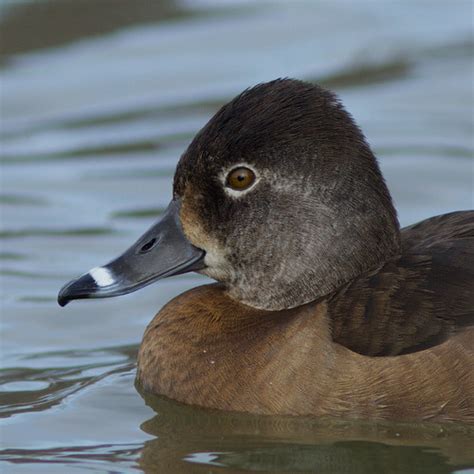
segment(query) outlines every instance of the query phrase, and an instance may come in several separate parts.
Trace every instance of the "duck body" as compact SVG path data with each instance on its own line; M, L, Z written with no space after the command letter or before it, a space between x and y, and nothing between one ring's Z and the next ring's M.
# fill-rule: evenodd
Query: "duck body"
M395 208L377 162L363 134L334 94L316 85L283 78L248 89L221 108L199 132L179 160L174 177L172 200L161 220L123 254L106 265L94 269L64 286L57 299L63 306L73 299L109 297L128 293L164 277L195 270L217 280L218 284L200 287L180 295L163 308L148 327L139 352L137 382L145 391L204 407L268 414L324 415L397 420L474 421L474 211L457 212L431 218L400 231Z
M296 308L279 311L256 310L232 300L222 285L214 284L197 287L175 298L160 311L147 328L139 353L137 383L143 390L183 402L217 409L269 414L339 416L369 419L452 421L474 422L474 293L471 288L474 275L474 212L468 211L439 216L402 230L403 254L380 268L360 277L328 297Z

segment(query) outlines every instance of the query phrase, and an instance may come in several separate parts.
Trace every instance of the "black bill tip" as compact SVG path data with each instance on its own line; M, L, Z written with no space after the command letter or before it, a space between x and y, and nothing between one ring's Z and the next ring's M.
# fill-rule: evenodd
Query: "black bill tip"
M63 307L67 305L70 301L70 299L66 296L62 295L61 292L60 292L58 296L57 301L59 305L59 306Z
M66 306L69 302L75 299L79 299L90 298L97 290L97 286L96 282L89 273L88 273L75 280L71 281L62 287L59 293L57 298L58 304L62 307Z

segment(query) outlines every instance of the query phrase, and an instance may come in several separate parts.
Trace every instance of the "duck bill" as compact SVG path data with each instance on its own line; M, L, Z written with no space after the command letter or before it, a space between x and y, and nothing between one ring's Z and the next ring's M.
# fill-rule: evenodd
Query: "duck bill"
M124 253L116 259L104 266L95 268L77 279L66 284L60 291L58 297L58 303L62 306L75 299L112 297L129 293L139 289L153 282L163 278L192 271L197 271L205 268L204 261L205 252L193 246L184 235L179 215L180 205L180 200L173 200L169 205L162 219L154 225L133 245Z

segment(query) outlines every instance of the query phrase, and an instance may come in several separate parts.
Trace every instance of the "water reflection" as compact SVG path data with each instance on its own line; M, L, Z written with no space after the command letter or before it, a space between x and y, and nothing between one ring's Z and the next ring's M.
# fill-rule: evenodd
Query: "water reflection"
M2 32L2 40L0 44L0 53L3 57L10 55L41 48L57 46L83 38L106 34L121 28L140 23L153 23L182 18L191 15L189 9L184 9L176 0L161 0L157 2L146 0L114 0L113 2L100 0L82 0L78 2L73 2L61 0L37 1L31 0L23 0L3 7L7 9L0 17L0 28Z
M49 353L38 353L21 359L25 366L7 369L3 369L0 374L0 418L8 418L20 413L26 413L47 410L63 402L69 397L85 388L113 375L127 373L134 368L136 356L138 350L138 346L123 346L105 350L91 351L62 351ZM35 359L40 361L40 367L33 369Z
M140 456L139 465L146 472L157 472L158 467L174 473L189 472L189 463L217 472L224 468L226 472L298 472L378 474L382 472L394 474L446 473L471 465L474 461L474 428L466 426L423 424L370 423L308 418L255 416L233 413L225 413L182 405L160 397L145 396L146 401L158 414L141 425L144 431L156 437L146 442Z

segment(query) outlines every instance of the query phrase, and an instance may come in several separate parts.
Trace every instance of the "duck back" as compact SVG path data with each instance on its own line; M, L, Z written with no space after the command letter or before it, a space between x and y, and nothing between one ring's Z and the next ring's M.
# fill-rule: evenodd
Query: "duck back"
M402 229L402 255L385 264L380 268L358 278L334 294L329 301L329 312L332 323L332 336L335 341L360 354L374 356L391 356L420 351L441 344L457 333L472 329L474 325L474 211L461 211L429 218L417 224Z

